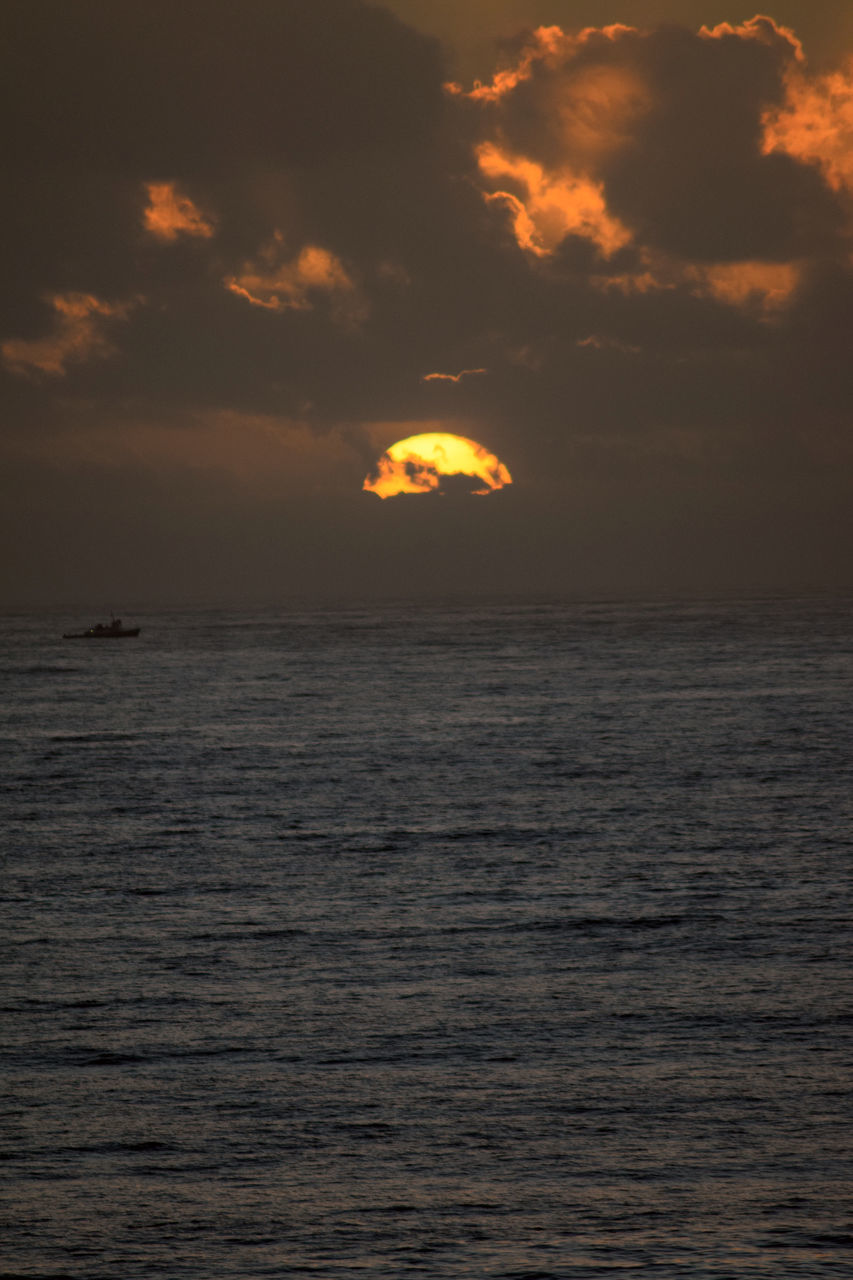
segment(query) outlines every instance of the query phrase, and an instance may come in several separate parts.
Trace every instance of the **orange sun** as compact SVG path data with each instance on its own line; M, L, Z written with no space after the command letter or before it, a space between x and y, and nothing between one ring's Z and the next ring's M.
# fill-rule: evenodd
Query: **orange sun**
M512 483L509 471L498 458L476 442L454 434L431 432L405 438L392 445L379 459L375 467L365 479L363 489L384 498L401 494L463 492L485 495Z

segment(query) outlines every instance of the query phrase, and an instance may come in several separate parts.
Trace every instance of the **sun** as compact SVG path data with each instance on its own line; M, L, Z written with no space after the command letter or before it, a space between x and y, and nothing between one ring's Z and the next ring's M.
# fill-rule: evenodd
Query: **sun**
M401 494L443 493L461 491L477 495L486 495L513 483L511 476L505 465L493 454L471 439L448 433L429 432L405 438L392 445L378 460L375 467L364 480L363 489L376 494L382 499Z

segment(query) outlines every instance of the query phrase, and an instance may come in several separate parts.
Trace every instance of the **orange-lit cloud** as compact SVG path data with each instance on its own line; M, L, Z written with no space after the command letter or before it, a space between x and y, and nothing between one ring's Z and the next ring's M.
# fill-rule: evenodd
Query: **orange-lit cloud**
M515 67L500 69L489 86L477 81L471 91L466 94L459 83L451 82L445 86L452 95L465 96L475 101L495 102L513 91L518 85L531 76L535 63L541 61L556 61L561 55L568 39L559 26L541 26L532 32Z
M181 236L209 238L214 234L214 225L211 219L201 212L189 197L178 192L174 183L146 183L146 191L150 202L144 211L143 218L145 229L158 239L168 243Z
M764 117L763 149L765 153L784 152L798 160L819 166L830 186L837 190L853 190L853 61L846 69L811 78L797 67L788 76L785 102L781 107L768 111Z
M507 208L518 245L538 257L548 257L568 234L590 239L606 257L631 242L631 231L608 209L599 169L604 159L630 143L633 130L652 105L651 91L636 69L606 61L597 64L577 61L579 53L596 44L607 49L623 37L638 34L631 28L617 25L601 29L588 28L573 36L555 26L539 28L531 34L514 67L500 70L489 87L479 84L467 95L456 85L450 90L480 107L486 139L474 148L480 173L488 185L484 198ZM519 136L513 120L515 92L536 74L536 84L528 89L523 110L527 143ZM531 123L531 108L538 123Z
M801 281L802 268L800 263L752 260L718 263L691 263L663 253L643 252L639 268L632 272L593 277L592 283L601 291L617 290L627 295L644 294L684 288L697 297L711 298L731 306L756 310L769 318L790 302Z
M474 494L485 495L512 483L510 473L497 457L471 439L448 433L430 432L408 437L392 445L379 459L375 468L364 480L363 489L382 498L404 494L440 493L444 477L466 477L480 486L469 490Z
M762 108L787 81L789 89L786 106L765 117L765 153L775 149L820 164L836 185L853 183L853 73L806 80L802 46L794 32L761 15L739 24L721 23L678 38L666 27L650 31L618 24L569 34L554 26L536 28L490 84L476 84L469 93L453 85L450 92L470 103L481 139L473 146L485 199L506 209L517 244L534 257L548 258L568 235L589 239L607 259L626 247L660 254L668 244L667 283L653 270L633 268L630 287L636 291L668 286L680 274L671 259L706 257L703 230L719 238L720 260L762 256L747 219L741 236L729 205L735 196L726 180L744 185L744 198L772 203L798 191L796 180L756 161L745 176L732 159L741 144L731 130L741 128L741 140L753 138ZM779 271L774 280L740 268L727 274L710 270L700 285L705 293L735 301L763 294L771 308L789 291ZM768 262L779 263L788 244L794 257L801 252L805 221L789 209L767 251ZM720 186L711 199L699 200L703 147L714 157L708 164L720 173ZM714 108L715 93L723 106L727 77L732 77L732 116ZM698 139L692 149L685 137Z
M477 161L482 174L493 183L510 181L516 190L494 190L486 194L486 200L502 203L509 209L515 236L520 247L538 256L549 255L569 233L590 239L608 257L630 242L631 234L619 221L608 213L601 183L563 171L546 172L544 166L524 157L509 154L494 143L484 142L477 149Z
M792 29L778 24L772 17L757 15L751 19L737 25L724 21L711 28L706 25L701 26L698 33L701 38L720 40L730 38L755 40L767 45L775 45L781 42L789 44L791 55L799 62L805 62L805 57L802 44Z
M434 381L449 381L455 383L459 383L465 376L486 374L489 371L485 368L471 368L462 370L455 374L451 374L440 372L434 372L422 375L421 380L425 382Z
M335 303L339 318L353 320L363 318L364 304L358 295L354 284L340 260L330 250L314 245L306 245L294 259L283 260L283 236L277 231L272 242L262 252L259 261L245 264L240 274L226 278L225 285L233 293L244 298L252 305L275 311L312 309L316 295L325 295Z
M467 94L457 82L450 82L445 87L449 93L485 103L496 103L513 92L518 86L531 78L538 64L550 68L558 66L590 40L613 40L634 29L620 24L614 24L601 28L586 28L576 34L565 33L559 26L541 26L533 30L525 42L515 66L500 69L488 86L478 81Z
M700 286L699 293L703 290L718 300L734 306L745 306L756 304L765 312L770 313L787 305L800 282L801 270L799 264L788 262L743 261L731 263L721 263L692 269L694 278Z
M114 350L103 331L105 322L124 319L138 300L119 303L109 303L90 294L73 293L51 295L48 299L55 312L54 332L45 338L7 340L0 347L3 362L11 372L25 376L44 374L50 376L64 376L69 364L110 356Z

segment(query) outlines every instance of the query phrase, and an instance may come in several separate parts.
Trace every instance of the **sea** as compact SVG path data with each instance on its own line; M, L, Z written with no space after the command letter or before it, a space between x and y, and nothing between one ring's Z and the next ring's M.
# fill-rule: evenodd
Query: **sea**
M141 613L138 639L63 642L62 632L98 619L48 613L0 618L0 760L2 764L2 1263L3 1280L252 1280L256 1277L548 1280L603 1277L703 1280L853 1275L851 1200L850 860L853 829L853 600L821 599L409 602Z

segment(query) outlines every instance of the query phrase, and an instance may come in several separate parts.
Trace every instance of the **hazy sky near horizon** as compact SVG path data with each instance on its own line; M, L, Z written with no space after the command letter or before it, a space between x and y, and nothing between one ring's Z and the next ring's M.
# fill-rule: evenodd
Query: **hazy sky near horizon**
M128 611L158 602L275 603L303 593L320 596L850 589L853 585L853 357L853 7L845 0L780 0L759 18L751 5L720 0L389 0L385 7L354 0L150 0L145 6L98 0L7 0L0 15L5 110L2 301L0 307L2 602L6 607L95 605ZM455 495L379 499L360 490L366 471L393 441L423 431L452 431L478 440L511 470L513 488L483 498Z

